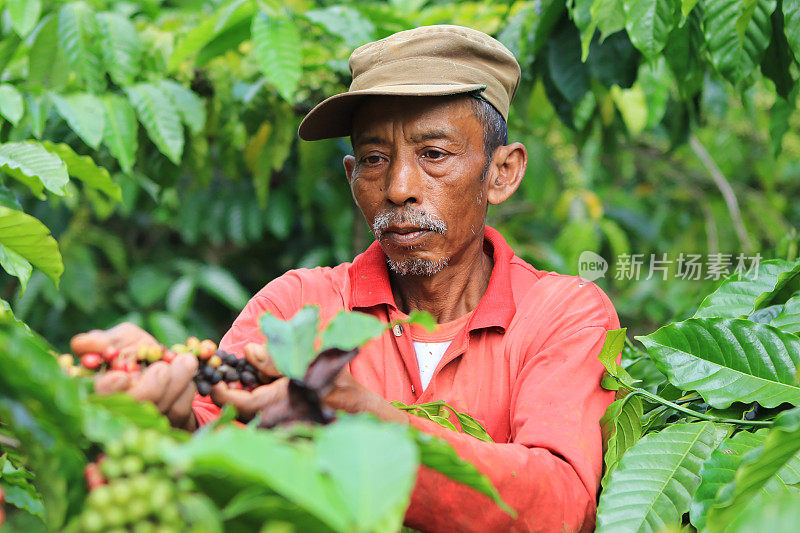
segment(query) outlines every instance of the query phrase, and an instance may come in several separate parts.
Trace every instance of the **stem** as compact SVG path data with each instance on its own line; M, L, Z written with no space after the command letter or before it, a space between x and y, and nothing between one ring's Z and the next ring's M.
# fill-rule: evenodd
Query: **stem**
M629 339L626 334L625 339L625 345L627 346L633 351L639 354L644 358L644 357L648 357L649 359L649 354L646 352L635 346L630 339Z
M737 199L732 187L705 147L693 133L689 139L689 143L695 154L709 173L714 183L721 193L725 201L740 243L746 252L750 252L753 248L743 221Z
M12 448L19 449L21 445L20 441L13 437L0 433L0 445L5 446Z
M662 405L666 406L690 416L703 420L721 423L733 424L743 426L748 426L767 427L772 425L772 422L766 421L755 421L719 418L711 415L697 412L670 401L643 389L633 389L630 394L637 394L642 396Z

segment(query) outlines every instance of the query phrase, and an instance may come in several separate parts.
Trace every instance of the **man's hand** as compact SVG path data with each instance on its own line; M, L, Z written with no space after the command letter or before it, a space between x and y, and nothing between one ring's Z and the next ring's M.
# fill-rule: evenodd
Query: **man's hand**
M211 388L211 398L218 405L231 404L236 408L240 418L246 420L251 419L270 404L285 400L288 390L288 378L282 377L275 367L264 345L250 343L245 348L245 357L259 372L262 380L279 378L269 384L260 386L250 391L232 388L222 381ZM357 382L347 370L343 369L336 378L333 388L322 400L325 405L335 410L343 410L350 413L371 412L384 420L407 424L407 416L379 395Z
M126 392L139 401L150 401L166 416L174 427L193 431L198 426L191 407L196 390L193 379L198 367L196 356L189 354L181 354L171 364L161 361L151 364L142 374L131 374L120 371L109 371L95 377L95 390L100 394L109 394L117 392ZM92 352L101 353L109 347L120 351L121 356L134 356L140 346L158 344L155 338L140 327L130 323L123 323L107 330L95 330L74 336L70 343L73 353L78 356Z

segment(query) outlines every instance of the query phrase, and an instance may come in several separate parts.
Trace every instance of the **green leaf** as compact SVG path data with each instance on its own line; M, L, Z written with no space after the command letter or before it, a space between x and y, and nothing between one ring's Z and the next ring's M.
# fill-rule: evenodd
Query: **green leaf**
M776 9L771 15L772 35L769 45L765 52L761 64L762 74L774 82L777 94L783 98L788 98L795 85L791 69L794 61L784 30L784 17L780 10Z
M359 312L350 312L343 310L336 314L326 327L321 336L321 351L331 348L338 348L344 351L349 351L362 346L371 340L379 336L387 329L388 325L371 315Z
M800 339L768 325L754 323L744 319L695 318L665 326L650 335L637 338L646 346L658 369L668 376L670 383L682 390L697 390L708 404L716 408L726 408L733 402L757 402L765 407L775 407L784 402L800 405L800 388L796 381L797 366L800 361Z
M406 323L419 325L430 332L434 331L437 325L436 319L427 311L415 310L410 313Z
M688 510L692 495L700 481L699 472L703 463L723 436L712 422L676 424L656 433L647 435L629 449L612 474L600 497L597 519L597 532L656 532L670 526L680 527L682 515Z
M594 0L590 9L592 19L596 22L597 29L601 32L601 40L616 32L621 30L625 27L626 21L623 3L618 0Z
M572 25L567 24L556 28L548 43L545 57L549 70L553 85L558 92L573 106L579 105L589 88L589 70L587 65L581 61L582 54L581 43L576 30Z
M73 70L84 82L89 91L95 93L102 91L106 86L102 61L100 56L98 35L99 31L94 11L84 1L66 3L59 11L59 23L58 32L60 47L64 52Z
M787 301L780 314L770 321L770 325L778 328L789 333L800 334L800 293L797 293Z
M213 432L200 433L183 445L170 449L166 457L170 464L184 472L189 472L196 479L210 479L205 492L210 495L225 494L225 488L232 483L239 483L241 489L266 488L295 504L296 514L311 513L335 531L351 531L347 517L342 511L346 506L332 480L317 468L317 459L314 447L286 443L275 432L257 431L243 431L239 428L228 426ZM340 461L350 461L349 458L339 457Z
M189 128L192 132L196 134L202 131L206 121L206 113L205 104L202 99L189 89L178 83L169 79L162 79L157 82L158 86L167 94L182 120Z
M419 449L421 464L438 472L457 482L472 488L488 496L502 509L511 516L516 517L515 511L504 502L491 481L472 464L461 459L450 445L445 440L409 427Z
M784 17L784 27L785 35L796 60L800 60L800 0L783 0L782 5Z
M480 423L468 414L456 411L449 406L447 406L455 415L461 427L461 431L466 434L485 442L494 442L490 435Z
M44 518L44 508L40 497L33 486L29 483L19 484L12 484L4 483L8 476L4 475L0 480L0 487L3 491L5 496L5 502L40 518Z
M761 61L772 34L770 16L776 5L776 0L757 0L751 17L744 31L745 36L741 37L736 27L743 9L742 0L716 0L705 4L704 26L708 50L712 62L721 75L734 85L738 84L748 78Z
M59 36L58 32L59 20L57 14L52 14L45 17L41 27L37 32L28 56L28 76L26 81L28 85L47 87L54 90L58 90L62 88L71 69L65 56L65 52L59 45Z
M347 416L340 419L337 423L326 426L320 431L316 439L319 466L332 480L345 505L343 512L348 516L352 531L397 531L401 526L416 476L418 465L418 455L416 447L406 428L398 425L381 423L362 417Z
M25 96L26 106L28 110L28 119L32 134L35 138L40 139L44 131L45 123L50 110L52 106L46 94L38 96L29 93Z
M103 132L105 125L105 112L103 104L99 97L85 93L75 93L67 95L59 95L51 92L50 97L55 105L58 112L66 121L72 130L90 147L97 149L103 138Z
M88 397L88 402L82 406L84 417L82 430L86 437L94 442L104 444L121 438L126 430L131 426L141 429L153 430L165 435L182 434L172 429L167 418L159 412L154 403L138 401L128 394L121 393L106 395L93 394Z
M69 175L80 180L90 187L94 188L103 192L110 198L120 202L122 201L121 189L111 178L109 172L103 167L97 165L91 157L77 155L69 145L62 143L56 144L49 141L42 141L42 145L50 152L56 154L66 164Z
M301 38L298 28L289 17L269 16L260 11L253 19L252 28L253 52L259 67L269 81L286 101L292 102L302 74Z
M233 309L237 311L241 310L247 303L249 299L249 294L239 282L227 271L221 267L213 266L205 266L198 273L196 279L198 285L208 292Z
M205 17L199 25L193 28L178 42L173 53L169 58L167 67L170 72L177 70L181 64L193 56L227 28L238 24L252 16L257 9L256 2L233 2L231 6L235 5L233 12L225 8L219 9L215 16Z
M602 486L606 487L610 477L627 450L641 438L643 433L642 427L643 405L638 395L631 394L612 403L600 421L603 432L604 450L604 472L601 482Z
M142 46L135 28L129 19L117 13L101 13L96 16L102 45L101 49L104 65L112 80L118 85L123 86L132 84L139 71L139 64L142 53Z
M610 375L625 387L630 388L635 384L637 380L630 376L628 372L619 365L616 360L624 346L626 337L626 328L607 331L603 346L598 356L598 358ZM614 390L616 390L618 386Z
M142 83L125 89L131 103L135 109L150 138L162 154L166 155L176 165L180 164L184 143L184 134L179 114L172 102L157 85L150 83Z
M800 273L800 262L791 263L783 260L768 260L760 263L757 268L736 275L724 281L717 290L705 298L700 305L694 317L727 317L732 318L748 316L754 311L766 305L777 292L796 276Z
M25 258L13 251L0 244L0 264L6 272L16 277L20 280L20 295L24 294L32 272L32 266Z
M104 142L113 156L118 160L120 166L125 173L130 173L134 163L138 146L137 125L135 113L127 99L114 94L108 94L104 96L103 102L106 115L105 127L103 136Z
M763 428L754 434L743 430L730 438L723 440L703 465L700 472L701 481L693 497L690 514L692 524L700 531L706 527L707 512L716 502L720 489L733 481L735 473L742 463L743 459L752 451L762 446L769 431ZM800 466L800 458L796 454L789 462L781 468L769 482L764 485L762 493L740 509L746 513L748 508L763 505L767 499L763 496L774 496L786 491L788 485L792 485L800 481L798 474Z
M589 52L589 48L596 30L597 22L591 15L591 8L593 0L574 0L567 3L570 13L572 19L579 32L581 47L581 61L586 61Z
M782 150L784 136L791 129L790 120L794 110L794 103L782 98L776 98L769 113L769 134L771 151L774 157L778 157Z
M800 449L800 407L779 414L773 427L766 436L764 444L746 455L735 473L733 480L721 488L718 493L717 503L709 510L706 522L711 533L725 531L726 527L750 500L761 492L767 483L775 477L778 472L794 458ZM796 470L788 472L795 483L800 482L800 476Z
M164 297L172 284L173 278L169 273L155 266L145 264L132 271L128 280L128 292L131 298L141 307L150 307L154 305Z
M297 312L294 317L287 321L281 320L267 311L260 319L261 330L267 340L267 350L280 373L291 378L303 379L309 365L317 355L314 348L319 318L319 307L306 305Z
M477 420L465 413L459 412L443 401L439 400L420 404L407 405L399 401L392 401L391 404L397 408L419 417L430 420L449 429L466 434L486 442L493 442L493 440L486 430ZM449 419L451 413L455 416L458 421L460 426L460 431Z
M706 43L702 28L702 8L697 8L690 12L685 23L673 30L663 51L664 57L678 84L679 93L686 99L693 97L702 87L706 70L701 51Z
M12 26L19 36L24 38L35 26L41 13L42 7L41 0L7 0L8 9L10 16Z
M375 27L373 23L353 7L345 5L336 5L309 11L304 14L307 19L324 27L327 32L340 38L347 44L348 48L355 48L368 42L375 40Z
M0 145L0 170L29 187L35 195L42 197L43 187L56 194L62 196L66 194L65 187L69 179L65 163L57 156L49 152L39 143L27 141L16 143L7 143Z
M183 318L188 311L191 304L195 289L195 280L190 276L184 276L176 281L170 288L166 298L166 308L171 314L179 318Z
M6 35L3 39L0 39L0 75L3 71L16 52L21 40L16 34Z
M626 29L633 45L642 52L647 59L652 60L662 51L667 41L668 36L677 23L677 3L672 0L623 0L623 4L626 18Z
M16 126L24 112L24 105L21 93L14 87L8 84L0 84L0 114Z
M699 0L681 0L681 13L684 19L688 18L688 17L697 4Z
M748 505L742 517L727 529L725 533L749 533L763 530L766 525L771 533L794 533L800 520L800 491L793 490L768 498L756 498L761 505Z
M161 342L168 346L179 343L184 342L187 337L189 337L189 332L177 318L167 313L161 312L155 312L148 317L149 331Z

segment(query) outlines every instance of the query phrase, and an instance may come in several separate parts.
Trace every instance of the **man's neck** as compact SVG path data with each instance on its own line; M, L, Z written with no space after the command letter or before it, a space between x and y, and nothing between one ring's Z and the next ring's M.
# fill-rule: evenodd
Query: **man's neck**
M440 323L451 321L475 309L488 286L493 266L492 258L483 251L483 239L476 239L475 243L467 249L457 261L451 263L440 272L432 276L400 275L390 272L390 281L395 302L399 310L409 313L415 310L427 311Z

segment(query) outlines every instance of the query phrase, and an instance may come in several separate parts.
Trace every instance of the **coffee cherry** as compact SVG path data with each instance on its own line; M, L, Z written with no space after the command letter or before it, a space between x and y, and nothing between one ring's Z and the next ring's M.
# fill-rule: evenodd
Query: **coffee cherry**
M100 354L94 353L87 353L81 357L81 364L86 368L90 370L94 370L98 368L103 362L102 358Z
M236 382L240 380L240 376L239 372L235 369L229 367L222 375L224 381L229 383L232 382Z
M103 360L107 363L111 362L118 357L120 352L116 348L109 346L101 354Z
M207 396L210 394L212 385L206 381L197 381L196 384L198 392L201 396Z
M250 387L256 384L257 380L255 374L247 370L245 370L240 373L240 380L242 384L246 387Z
M88 463L84 470L84 476L89 490L92 490L105 484L105 479L99 465L96 463Z
M74 357L70 354L61 354L57 359L59 366L63 369L67 369L74 366L75 362Z
M222 361L220 357L216 354L211 356L208 360L206 364L207 364L212 367L218 367L222 365Z

